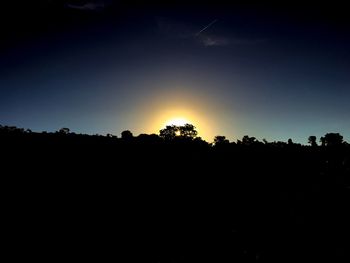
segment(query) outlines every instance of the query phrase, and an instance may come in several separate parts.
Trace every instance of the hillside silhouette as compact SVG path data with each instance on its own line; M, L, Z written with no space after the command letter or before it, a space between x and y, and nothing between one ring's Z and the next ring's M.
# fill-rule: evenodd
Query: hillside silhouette
M4 196L3 221L5 244L3 248L11 254L13 259L33 258L45 261L70 259L74 260L89 259L93 261L152 262L297 262L303 260L314 262L325 260L331 262L344 262L350 260L347 240L349 236L350 166L350 146L339 133L328 133L319 139L312 135L308 139L310 145L295 144L291 139L286 142L261 142L254 137L246 136L232 143L223 135L214 137L214 143L210 144L199 137L193 125L187 124L183 126L168 126L156 134L134 136L131 131L123 131L120 137L109 134L105 136L76 134L65 128L53 133L46 132L38 133L16 127L0 126L2 184Z

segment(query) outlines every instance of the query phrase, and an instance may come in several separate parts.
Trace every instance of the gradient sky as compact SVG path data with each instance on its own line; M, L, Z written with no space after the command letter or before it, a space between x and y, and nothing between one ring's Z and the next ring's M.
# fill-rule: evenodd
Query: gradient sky
M137 2L104 0L86 1L43 0L39 1L13 1L2 8L8 15L1 17L0 70L0 124L29 128L35 131L55 131L65 126L78 133L99 134L113 133L119 136L121 131L129 129L136 135L143 133L157 133L170 118L183 117L198 127L200 137L212 142L214 135L224 135L231 140L241 139L245 134L270 141L292 138L295 142L306 143L309 135L321 136L328 132L339 132L350 142L350 23L345 6L333 4L306 5L295 2L287 4L221 4L219 0L207 5L200 2L178 1L161 5L151 1L143 4ZM204 28L213 21L212 25L198 34Z

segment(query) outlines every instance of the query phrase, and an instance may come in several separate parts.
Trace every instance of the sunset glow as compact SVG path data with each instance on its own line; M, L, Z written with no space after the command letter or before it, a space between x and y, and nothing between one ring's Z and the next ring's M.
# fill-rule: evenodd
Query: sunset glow
M297 142L308 143L307 138L311 134L319 138L329 131L342 132L345 139L350 140L350 123L347 117L350 111L349 47L350 41L346 14L338 15L343 9L336 5L334 23L323 12L328 12L329 6L317 15L314 4L307 8L305 3L292 9L266 4L239 4L234 1L226 7L217 4L217 9L204 3L191 5L190 1L165 1L162 5L129 1L95 0L74 1L70 0L47 0L43 1L24 1L28 6L28 10L14 1L5 1L14 7L7 23L3 23L0 51L0 121L2 125L25 127L38 132L54 132L65 126L76 133L120 135L124 130L130 130L136 137L140 134L156 134L168 124L182 125L187 122L195 126L199 136L211 143L216 135L224 135L227 139L235 141L246 135L270 141L292 139Z
M173 125L178 126L182 126L188 123L192 123L190 121L185 118L181 117L176 117L178 118L169 119L171 120L166 121L165 126Z
M3 0L0 28L0 124L1 168L12 172L3 176L6 181L5 230L1 233L6 241L4 250L13 258L36 258L52 254L61 258L71 257L104 261L108 258L122 262L179 263L272 262L276 261L295 262L305 258L313 261L350 262L349 244L344 237L350 236L350 214L347 209L350 199L350 18L347 1L237 1L45 0L29 1Z
M182 126L186 124L191 124L195 126L199 136L208 140L210 140L213 138L213 134L209 124L210 122L209 118L205 119L205 115L189 110L179 109L173 108L175 109L166 110L154 116L153 125L152 129L156 134L161 129L165 128L167 126L171 125Z
M176 87L176 91L168 91L160 90L155 94L149 94L135 109L135 113L132 113L130 120L136 120L131 117L137 115L141 117L135 121L140 127L146 127L139 131L136 128L130 127L129 129L136 131L136 133L141 132L158 134L160 130L169 125L183 126L188 123L194 125L199 137L209 141L212 141L215 135L225 133L225 131L218 131L218 127L222 126L218 122L217 116L219 115L223 116L224 104L217 101L203 91L200 97L195 91L196 86L187 85L179 86L165 83L159 86L171 86Z

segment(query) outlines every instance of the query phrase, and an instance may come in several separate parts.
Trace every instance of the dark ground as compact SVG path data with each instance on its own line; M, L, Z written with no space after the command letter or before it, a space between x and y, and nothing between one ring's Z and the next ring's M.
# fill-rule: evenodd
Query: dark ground
M2 133L0 137L2 157L2 226L3 250L14 260L78 260L136 262L293 262L310 261L349 262L349 248L347 240L349 236L350 148L346 145L330 147L268 144L226 144L213 147L201 141L176 140L168 143L155 136L143 136L125 139L67 134L43 134L19 132Z

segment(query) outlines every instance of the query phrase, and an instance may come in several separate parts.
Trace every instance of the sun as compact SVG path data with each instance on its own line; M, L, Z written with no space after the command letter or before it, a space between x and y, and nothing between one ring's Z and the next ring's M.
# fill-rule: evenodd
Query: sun
M177 118L172 118L166 121L164 125L165 126L169 126L173 125L178 126L185 126L183 125L187 124L191 122L187 119L182 117L175 117Z

